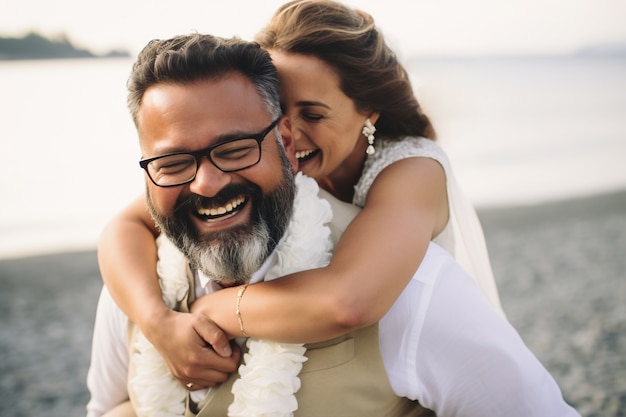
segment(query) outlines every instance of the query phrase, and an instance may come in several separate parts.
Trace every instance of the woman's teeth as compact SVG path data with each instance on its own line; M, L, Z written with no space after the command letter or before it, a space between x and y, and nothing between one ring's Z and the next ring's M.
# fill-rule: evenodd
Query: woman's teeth
M298 160L304 160L313 155L317 150L315 149L311 149L307 150L296 151L296 156Z

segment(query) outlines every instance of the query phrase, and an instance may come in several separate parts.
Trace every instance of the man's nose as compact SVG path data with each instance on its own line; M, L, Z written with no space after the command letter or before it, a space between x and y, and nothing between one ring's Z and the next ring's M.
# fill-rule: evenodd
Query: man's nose
M197 195L201 195L205 197L213 197L227 185L231 182L231 175L218 169L209 159L208 157L203 157L199 159L199 166L194 180L190 184L190 191Z

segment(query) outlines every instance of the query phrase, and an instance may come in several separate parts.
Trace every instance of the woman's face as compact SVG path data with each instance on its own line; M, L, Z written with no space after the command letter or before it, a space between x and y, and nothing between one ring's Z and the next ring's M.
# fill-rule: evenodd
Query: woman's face
M367 140L361 133L367 115L358 112L353 101L341 91L339 77L335 70L317 57L308 55L286 53L274 50L269 50L279 74L281 91L281 101L285 115L289 118L300 170L309 176L318 179L333 176L333 173L354 174L358 174L349 170L358 170L359 175L366 156Z

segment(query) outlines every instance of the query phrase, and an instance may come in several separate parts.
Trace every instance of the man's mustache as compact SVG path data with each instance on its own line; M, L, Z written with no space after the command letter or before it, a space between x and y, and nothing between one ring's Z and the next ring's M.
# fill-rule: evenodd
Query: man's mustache
M204 197L195 194L181 198L177 203L174 211L175 215L183 212L187 212L190 210L196 211L203 208L222 206L236 198L240 196L247 196L256 197L261 196L262 192L260 188L254 184L250 183L243 183L239 184L230 184L223 188L219 193L212 197Z

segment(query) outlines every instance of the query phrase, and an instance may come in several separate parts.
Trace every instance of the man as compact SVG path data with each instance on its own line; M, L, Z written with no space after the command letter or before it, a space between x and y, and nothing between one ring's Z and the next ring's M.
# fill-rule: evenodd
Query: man
M265 415L347 415L404 416L433 415L424 405L440 416L517 416L578 415L563 400L555 382L525 346L513 328L490 308L471 278L465 274L448 253L432 244L412 281L379 324L324 343L302 346L248 340L244 366L218 387L189 394L173 379L158 352L132 324L128 333L126 319L104 290L97 313L93 352L88 382L92 397L88 408L89 416L152 415ZM268 55L252 43L193 34L150 43L142 52L131 76L129 103L138 131L147 175L148 207L165 236L159 244L159 273L165 299L170 306L184 311L196 295L243 283L237 302L244 296L247 283L282 276L285 271L317 267L328 259L331 248L326 226L331 214L312 181L295 172L294 146L284 120L280 118L276 74ZM242 334L245 323L239 315Z

